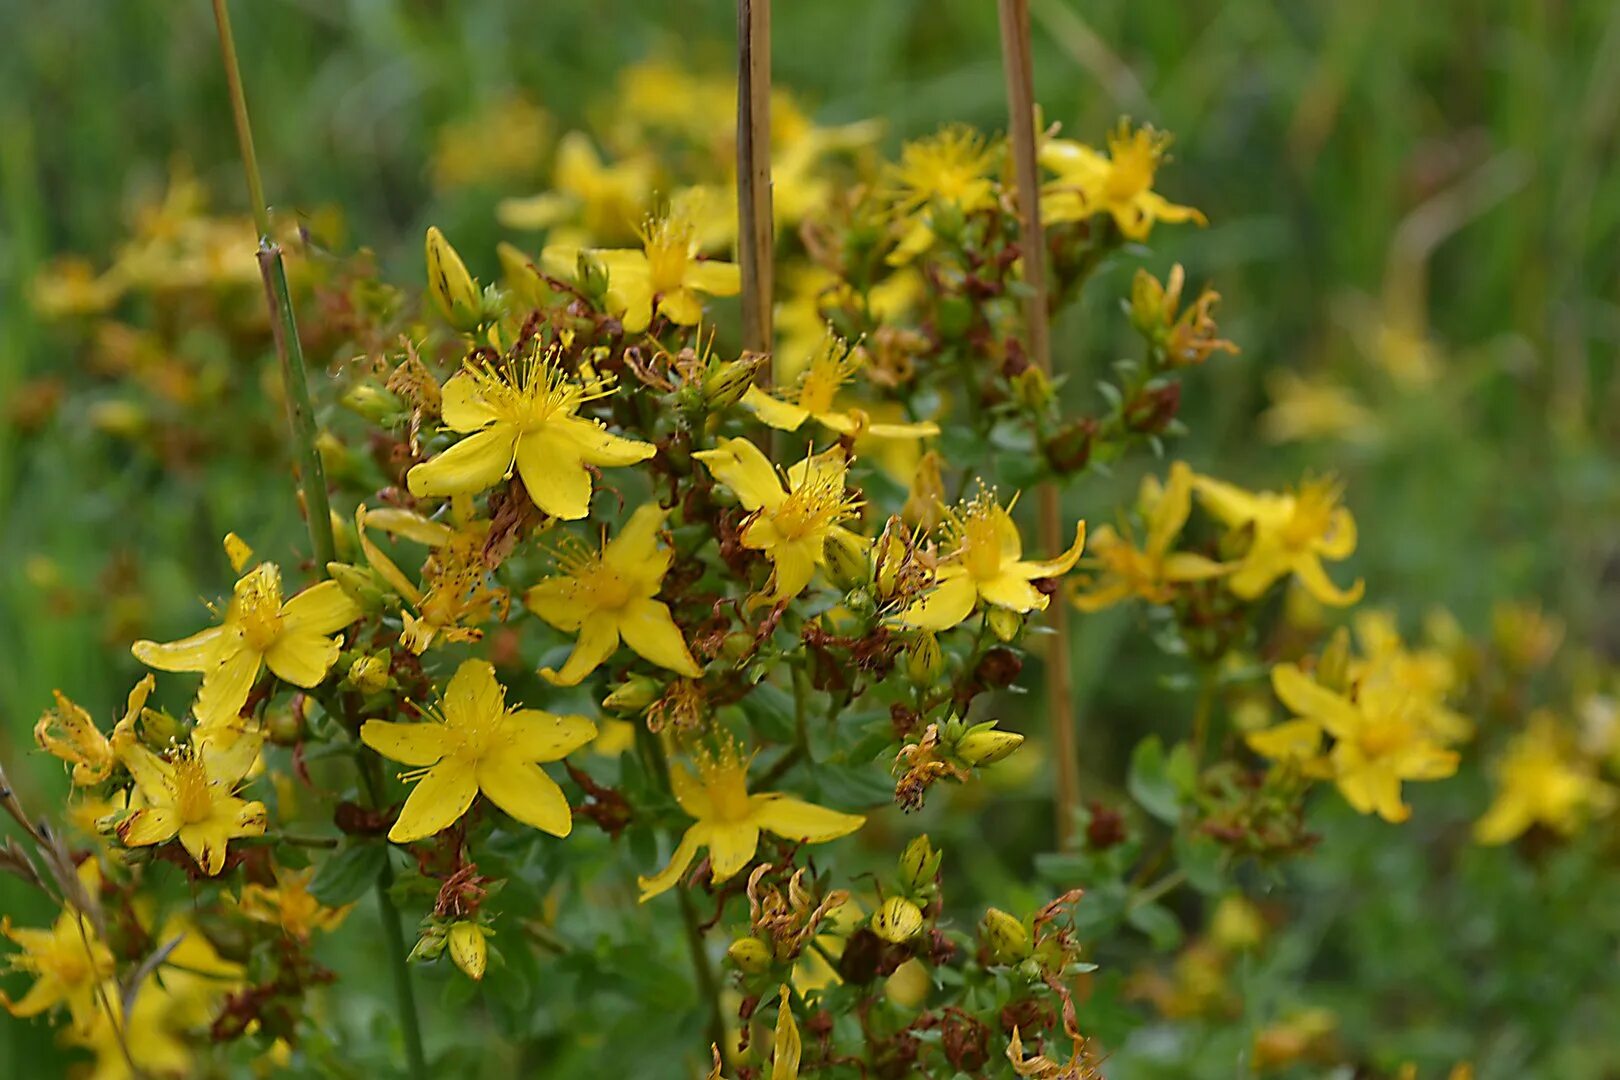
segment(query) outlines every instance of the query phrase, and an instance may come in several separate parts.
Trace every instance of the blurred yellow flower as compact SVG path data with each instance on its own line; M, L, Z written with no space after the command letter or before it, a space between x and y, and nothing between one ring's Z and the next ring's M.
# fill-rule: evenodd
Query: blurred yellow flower
M787 469L786 485L763 453L752 442L742 438L722 438L715 449L694 453L719 482L732 489L743 506L752 513L740 533L745 547L765 552L774 570L770 600L778 603L795 597L809 585L818 566L824 565L826 541L833 533L856 545L864 542L839 524L853 515L859 504L856 497L845 494L847 460L838 448L809 456Z
M1042 193L1043 220L1050 223L1080 221L1102 213L1110 214L1123 235L1130 240L1145 241L1157 221L1208 223L1203 214L1194 208L1173 204L1152 190L1155 175L1171 137L1148 126L1133 131L1124 119L1108 137L1107 156L1077 141L1052 138L1044 141L1039 152L1041 164L1058 175Z
M504 689L486 660L464 660L449 683L439 712L424 711L428 721L414 724L369 719L360 729L362 742L385 757L416 768L401 777L416 783L387 837L401 844L435 835L463 816L480 792L514 819L559 837L568 836L572 827L570 807L559 786L540 767L540 763L556 761L595 738L596 726L581 716L558 716L539 710L507 708Z
M1433 648L1409 648L1403 642L1393 613L1389 611L1358 611L1353 621L1361 656L1350 661L1347 672L1350 683L1359 687L1387 684L1393 692L1405 692L1411 696L1411 708L1430 735L1442 743L1453 744L1465 741L1473 734L1473 721L1447 707L1447 699L1456 692L1460 681L1454 660L1443 651Z
M801 378L776 396L752 385L743 395L742 404L756 414L763 423L778 430L795 431L809 419L839 434L882 439L913 439L937 435L940 427L932 421L899 423L873 422L867 412L857 407L838 408L834 405L839 391L863 366L864 354L833 334L827 333Z
M356 509L356 535L367 562L417 613L404 612L401 643L419 656L437 640L463 642L478 640L482 632L475 627L493 617L505 618L510 600L506 590L493 584L483 555L491 522L476 518L468 496L453 496L449 523L431 520L413 512L392 508L370 509L363 506ZM428 546L432 552L423 567L421 588L411 581L390 558L379 549L367 531L372 527Z
M32 975L34 981L22 998L14 1000L0 990L0 1002L13 1017L26 1018L35 1017L59 1006L66 1006L76 1030L89 1031L98 1013L97 988L115 974L115 960L87 917L72 907L63 909L49 929L19 928L12 926L9 917L0 920L0 933L21 951L6 958L7 970ZM95 859L86 862L94 871ZM116 984L110 984L116 998Z
M901 236L897 246L887 259L892 266L907 263L933 246L942 217L958 218L996 206L996 186L993 178L1001 155L1000 143L988 143L984 137L964 125L949 125L932 136L905 143L899 161L886 166L885 181Z
M1249 531L1248 546L1227 582L1232 592L1243 600L1255 600L1280 578L1291 574L1320 602L1336 606L1355 604L1365 588L1360 579L1348 590L1340 590L1327 575L1321 560L1341 561L1354 553L1357 537L1355 523L1348 509L1338 505L1343 488L1331 479L1308 481L1295 490L1282 493L1265 492L1251 493L1211 477L1197 476L1193 482L1204 506L1231 531Z
M853 833L865 823L865 817L830 810L781 793L750 794L747 789L748 759L739 757L736 747L728 742L719 753L695 758L696 776L682 764L670 768L670 784L679 806L697 821L686 830L667 866L655 876L638 878L643 902L674 887L704 846L709 850L712 883L723 883L745 867L754 858L761 830L801 843L822 843Z
M469 115L442 126L438 131L432 165L433 184L440 191L528 178L534 174L546 150L552 131L551 118L543 109L520 97L508 97L484 104Z
M1021 539L1008 509L999 505L992 490L983 490L962 508L948 511L943 525L951 550L937 570L934 587L894 618L900 625L936 631L948 629L964 621L981 602L991 608L1021 613L1046 610L1050 598L1032 582L1058 578L1069 572L1080 557L1086 538L1085 521L1076 522L1074 542L1069 550L1046 562L1024 560Z
M206 875L217 875L223 868L230 838L262 836L267 825L266 809L262 802L241 800L235 793L258 760L263 736L257 732L217 728L211 733L194 730L190 742L163 758L155 754L131 736L117 741L118 756L133 778L140 797L138 805L117 827L118 838L129 847L163 844L176 837Z
M636 226L650 209L657 172L655 161L644 155L635 155L611 164L604 163L588 136L580 132L570 132L559 140L552 178L552 190L535 196L502 200L497 207L497 218L505 227L528 230L551 229L553 242L560 245L617 244L636 238Z
M1382 434L1374 413L1359 402L1349 388L1327 376L1306 377L1290 371L1278 369L1266 376L1266 385L1272 404L1259 418L1261 434L1270 442L1281 443L1319 439L1338 439L1357 442L1373 442Z
M238 903L239 910L250 919L279 926L284 934L299 941L308 941L315 931L329 931L337 928L348 914L353 905L334 908L323 905L310 894L309 887L314 875L314 867L295 870L277 866L275 870L275 887L251 883L243 887Z
M1227 572L1229 567L1196 553L1170 551L1190 514L1193 473L1183 461L1172 464L1167 484L1161 489L1154 477L1144 478L1139 504L1145 514L1146 535L1139 549L1127 527L1123 534L1106 524L1095 530L1086 562L1097 568L1070 595L1075 606L1085 612L1098 611L1134 596L1153 604L1165 604L1174 598L1177 584L1205 580Z
M283 602L280 569L267 561L238 580L221 624L175 642L136 641L130 648L134 657L150 668L172 672L202 672L204 677L192 711L203 727L233 721L240 713L262 668L267 665L276 677L302 688L313 688L324 679L340 652L340 642L333 634L358 618L362 611L337 583L326 580Z
M56 708L43 713L34 730L35 740L41 749L72 765L72 781L77 786L91 786L107 780L116 759L112 743L97 727L87 711L56 690ZM119 726L126 728L134 724L156 683L149 674L138 682L128 696L125 714Z
M622 641L647 661L692 679L702 674L666 604L655 599L673 560L673 552L659 545L658 534L667 512L654 501L637 508L618 535L595 554L568 559L562 575L545 578L526 593L526 605L554 628L579 634L577 644L560 670L541 668L541 674L555 685L575 686L611 656Z
M577 416L580 406L613 391L591 389L562 371L552 355L537 353L528 362L499 368L489 363L468 363L442 387L442 414L446 427L467 436L431 460L414 466L406 476L410 492L417 497L477 494L517 472L536 507L555 517L572 520L587 516L593 483L587 466L623 467L651 458L657 450L652 444L612 434L598 421Z
M1551 711L1539 710L1531 716L1524 731L1515 736L1494 769L1498 792L1489 809L1475 824L1474 835L1479 844L1495 845L1509 842L1537 824L1564 835L1571 835L1592 815L1610 810L1615 803L1615 789L1598 778L1594 766L1580 757L1569 734Z

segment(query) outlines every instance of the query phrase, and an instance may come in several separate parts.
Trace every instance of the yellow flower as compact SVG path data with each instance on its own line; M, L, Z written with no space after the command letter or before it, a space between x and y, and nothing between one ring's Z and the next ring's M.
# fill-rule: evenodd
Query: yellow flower
M1335 739L1326 763L1340 792L1355 810L1363 814L1375 812L1389 822L1405 821L1411 809L1401 801L1402 781L1439 779L1455 774L1459 756L1431 740L1413 713L1407 693L1381 684L1360 689L1353 700L1324 688L1293 664L1281 664L1272 669L1273 690L1297 718L1248 737L1250 746L1265 755L1314 759L1324 731ZM1274 752L1287 744L1289 753Z
M1348 509L1338 505L1343 489L1332 479L1305 482L1297 491L1251 493L1209 477L1197 476L1193 481L1204 507L1231 530L1252 529L1248 549L1227 581L1232 593L1244 600L1255 600L1280 578L1292 573L1311 595L1324 604L1344 607L1359 601L1365 585L1359 580L1348 590L1341 590L1328 578L1321 559L1340 561L1354 553L1357 537L1355 523Z
M587 466L620 467L642 462L656 454L654 445L612 434L600 422L576 415L581 405L613 391L591 390L562 372L552 355L537 355L527 363L497 369L494 365L469 363L442 387L442 414L446 427L468 436L434 458L412 468L406 477L410 492L417 497L479 493L518 472L533 503L544 512L558 518L574 520L587 517L593 484Z
M1320 439L1339 439L1364 443L1376 441L1380 435L1379 423L1373 413L1358 401L1350 389L1326 377L1305 377L1290 371L1277 370L1266 377L1266 388L1273 404L1259 419L1261 433L1270 443L1282 443Z
M789 987L785 984L780 987L778 1015L774 1031L770 1080L799 1080L802 1052L802 1040L791 1008Z
M1226 572L1229 568L1198 554L1170 551L1190 512L1193 475L1186 463L1176 462L1171 467L1167 484L1161 491L1153 478L1144 479L1139 502L1145 512L1147 531L1142 547L1138 549L1128 529L1123 535L1107 524L1100 527L1092 538L1089 561L1095 564L1099 572L1085 583L1089 591L1075 591L1071 598L1076 607L1085 612L1098 611L1135 596L1153 604L1166 604L1174 598L1177 584L1206 580Z
M830 332L824 338L803 376L779 398L751 385L744 395L741 403L756 414L763 423L778 430L795 431L810 419L839 434L886 439L910 439L938 435L938 425L930 421L913 423L873 423L867 412L857 408L839 409L834 406L839 390L863 367L864 355Z
M596 727L580 716L557 716L538 710L507 708L504 687L497 681L492 666L483 660L467 660L461 664L445 692L441 711L422 724L369 720L361 727L361 741L385 757L417 768L401 778L417 781L388 837L394 843L406 843L436 834L462 817L480 792L514 819L560 837L569 835L572 823L569 805L559 786L539 767L542 762L558 761L596 736Z
M655 308L678 326L697 326L703 313L700 295L733 296L741 290L740 268L734 263L698 259L699 244L694 225L685 214L673 210L661 218L649 219L640 230L642 249L585 249L588 256L598 261L608 272L607 309L620 316L625 330L634 334L648 329ZM580 249L555 244L542 251L542 260L550 271L561 278L574 276Z
M1474 834L1478 843L1492 845L1507 843L1538 823L1565 836L1573 834L1590 815L1610 809L1615 803L1615 789L1598 779L1592 766L1575 753L1570 738L1553 714L1542 709L1531 716L1526 730L1515 737L1495 767L1497 794L1486 814L1475 823Z
M520 97L509 97L484 104L477 111L442 126L437 133L432 163L433 183L439 191L532 178L551 138L552 124L548 113Z
M838 524L853 515L859 503L845 492L847 461L838 448L808 457L788 469L786 486L763 453L752 442L741 438L721 438L717 448L692 455L706 465L717 481L729 486L746 509L753 512L740 533L744 547L764 551L774 566L774 586L769 598L777 603L796 597L812 581L816 567L824 564L827 538L835 534L857 545L863 541Z
M32 1018L64 1004L68 1008L75 1030L89 1030L100 1008L96 1000L97 986L114 975L115 965L111 952L100 940L90 920L76 909L68 908L61 912L50 929L14 928L8 918L0 919L0 932L22 951L6 959L10 970L32 975L35 981L23 997L15 1001L0 990L0 1002L14 1017ZM112 984L113 997L117 997L116 984Z
M1137 241L1146 240L1156 221L1208 223L1197 209L1173 204L1152 190L1155 174L1171 138L1147 126L1133 132L1125 120L1108 137L1108 156L1076 141L1059 139L1048 139L1040 149L1040 162L1059 177L1045 188L1042 218L1049 223L1080 221L1100 213L1110 213L1125 238Z
M308 941L315 931L328 931L338 928L353 906L337 908L325 907L310 894L309 886L314 874L314 868L293 870L278 866L275 870L275 888L250 883L243 888L238 904L242 913L253 920L279 926L284 934L300 941Z
M555 629L579 633L577 644L559 672L545 667L540 673L555 685L575 686L611 656L622 641L647 661L692 679L702 674L666 604L655 599L674 554L658 544L658 532L668 511L653 502L636 509L618 536L604 546L600 554L571 560L562 575L546 578L531 588L526 595L527 606Z
M217 875L223 868L230 838L262 836L266 827L266 808L261 802L244 800L235 793L258 760L263 737L260 733L217 728L212 732L194 731L190 742L167 757L157 756L132 737L115 741L120 759L136 783L140 804L117 826L118 837L126 846L139 847L165 843L176 837L207 875Z
M176 642L162 644L142 639L130 647L135 658L157 671L202 672L204 676L193 710L199 724L205 727L231 721L239 715L263 666L267 665L277 678L306 689L320 684L339 655L340 644L333 634L358 618L362 610L332 580L312 586L283 603L280 570L272 563L263 563L238 580L222 623Z
M553 190L527 198L508 198L498 204L496 214L502 226L518 229L553 229L561 232L558 226L577 225L578 231L570 237L574 242L619 243L635 237L635 223L643 219L651 202L657 163L643 154L605 165L587 134L572 131L559 140L552 179Z
M671 787L681 809L697 821L685 831L667 866L653 877L639 877L642 902L673 888L704 846L709 850L712 883L720 884L738 873L754 858L761 830L801 843L823 843L855 832L866 822L864 816L836 812L781 793L750 794L747 789L748 759L740 758L734 745L726 744L719 754L695 758L697 776L680 764L670 770Z
M905 264L931 248L936 238L937 214L942 210L959 217L996 206L996 186L992 178L1000 157L1000 144L987 143L983 136L964 125L950 125L931 137L908 142L902 148L900 160L887 167L886 176L896 219L902 231L898 247L887 257L891 265Z
M97 727L87 711L56 690L56 708L43 714L34 729L35 739L40 748L73 766L72 779L76 786L93 786L107 779L117 758L111 742ZM130 692L124 717L118 727L125 728L133 725L155 685L154 677L147 675Z
M490 522L474 518L467 496L453 497L449 523L431 520L415 513L394 508L370 509L363 506L356 509L356 535L368 563L418 614L405 613L400 642L419 656L436 640L461 642L476 641L482 634L475 626L493 617L504 618L510 602L507 591L490 583L490 568L485 564L484 553ZM422 570L422 587L418 587L371 540L367 526L427 545L432 551Z
M1382 683L1410 695L1413 709L1429 734L1442 743L1453 744L1467 740L1473 733L1473 721L1447 707L1446 700L1457 688L1459 680L1455 662L1442 650L1434 648L1410 649L1403 643L1393 613L1388 611L1359 611L1352 621L1362 656L1351 660L1347 673L1350 683L1359 687Z
M1022 542L1008 509L1000 506L993 491L983 490L962 509L948 512L944 525L953 548L937 571L935 587L895 618L902 626L939 631L959 625L980 604L1019 613L1045 610L1050 598L1033 584L1034 580L1061 578L1073 568L1083 549L1086 532L1085 521L1077 522L1073 546L1056 558L1045 561L1026 561L1022 555Z

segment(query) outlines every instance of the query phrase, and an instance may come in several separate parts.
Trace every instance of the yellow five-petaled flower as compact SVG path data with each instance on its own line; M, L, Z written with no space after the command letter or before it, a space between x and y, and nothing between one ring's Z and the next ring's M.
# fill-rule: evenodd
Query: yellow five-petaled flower
M408 488L415 497L476 494L511 476L515 468L534 504L547 514L570 521L587 517L593 482L586 466L621 467L647 460L657 451L654 445L612 434L599 422L576 415L583 404L612 390L592 390L560 370L553 356L538 355L525 362L503 366L469 363L443 386L441 410L445 426L467 436L429 461L414 466L407 475Z
M120 758L138 787L137 807L116 827L120 841L132 847L160 844L177 838L205 873L216 876L223 868L230 838L262 836L266 826L266 808L261 802L240 799L235 793L258 759L263 737L259 732L217 728L209 732L194 731L190 742L164 758L153 753L128 733L113 739Z
M774 587L769 597L777 603L795 597L809 585L817 567L824 562L827 537L836 534L857 546L865 542L838 524L854 515L859 501L845 493L847 460L839 448L808 456L788 469L786 486L760 449L744 438L722 438L715 449L694 454L720 482L731 488L744 507L752 512L739 537L746 548L764 551L774 566Z
M1072 570L1084 547L1086 532L1085 521L1076 522L1075 540L1069 550L1050 560L1030 561L1023 558L1021 537L1009 513L997 501L993 491L983 490L962 509L948 512L944 525L953 547L938 569L934 586L917 601L896 616L895 621L904 626L937 631L948 629L964 621L980 603L1019 613L1045 610L1050 598L1032 583L1038 580L1058 578Z
M1156 483L1144 480L1140 502L1146 516L1146 535L1139 549L1127 531L1124 535L1107 524L1098 528L1091 540L1088 559L1096 563L1098 573L1072 596L1075 606L1086 613L1100 610L1133 596L1154 604L1166 604L1175 597L1175 585L1210 579L1226 572L1227 566L1193 552L1174 552L1170 550L1189 516L1193 475L1186 463L1178 462L1171 466L1168 482L1161 490Z
M385 757L416 768L402 777L417 781L388 836L395 843L406 843L436 834L462 817L480 792L514 819L560 837L570 834L571 807L556 782L540 768L540 763L558 761L596 736L595 724L580 716L556 716L543 711L507 708L505 691L488 662L469 659L461 664L443 695L442 710L426 722L409 724L369 719L360 729L361 741Z
M1342 561L1354 552L1357 540L1356 524L1348 509L1339 505L1341 486L1332 480L1309 481L1293 491L1251 493L1210 477L1198 476L1193 482L1204 506L1229 529L1250 531L1248 548L1226 581L1233 594L1248 601L1259 597L1277 580L1291 573L1316 600L1337 607L1356 603L1364 592L1360 579L1348 589L1339 589L1327 575L1321 560Z
M280 570L272 563L262 563L238 580L222 623L176 642L161 643L145 640L135 642L130 649L137 660L160 671L202 672L204 676L193 710L199 725L208 726L236 719L263 667L267 665L278 678L303 688L315 687L324 679L339 654L340 644L333 634L358 618L362 609L333 581L322 582L283 602Z
M1170 137L1147 126L1133 131L1123 120L1109 136L1107 156L1079 142L1061 139L1048 139L1040 150L1040 162L1059 177L1047 186L1042 198L1042 218L1050 223L1080 221L1100 213L1109 213L1124 236L1135 241L1146 240L1156 221L1206 223L1204 215L1194 208L1173 204L1151 189Z
M933 436L939 433L938 425L931 421L900 423L876 422L862 408L837 408L836 398L840 389L863 366L863 355L839 338L829 333L812 358L801 379L780 398L751 385L740 402L755 413L763 423L779 430L794 431L810 419L839 434L884 439L911 439Z
M606 544L600 553L569 561L563 575L546 578L530 588L525 598L530 609L559 630L579 633L577 644L561 670L542 669L541 674L556 685L575 686L613 654L621 640L645 660L693 679L701 673L666 605L655 598L672 562L672 552L658 545L658 532L667 512L654 502L638 507L617 537Z
M668 865L655 876L639 878L643 902L676 885L703 846L709 849L711 881L718 884L734 876L754 858L761 830L802 843L823 843L853 833L865 823L864 816L838 812L778 793L750 794L747 789L748 762L728 743L719 753L696 759L697 776L679 764L670 770L670 784L680 808L697 821L685 831Z

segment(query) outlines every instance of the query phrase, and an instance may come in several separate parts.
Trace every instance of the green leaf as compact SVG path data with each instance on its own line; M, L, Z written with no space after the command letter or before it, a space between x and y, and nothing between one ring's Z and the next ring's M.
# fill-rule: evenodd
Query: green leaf
M1212 895L1224 891L1227 885L1226 876L1226 854L1220 844L1207 836L1183 834L1176 835L1174 849L1177 866L1185 872L1188 884L1201 893Z
M1182 930L1179 921L1169 909L1157 903L1130 905L1126 912L1126 923L1147 935L1156 949L1167 951L1176 947L1181 942Z
M1155 735L1142 740L1133 751L1127 783L1128 792L1152 816L1166 823L1175 823L1180 815L1180 796L1176 780L1172 777L1162 741Z
M386 845L377 841L352 841L321 864L310 886L310 894L323 905L337 907L355 902L376 882L384 866L386 858Z

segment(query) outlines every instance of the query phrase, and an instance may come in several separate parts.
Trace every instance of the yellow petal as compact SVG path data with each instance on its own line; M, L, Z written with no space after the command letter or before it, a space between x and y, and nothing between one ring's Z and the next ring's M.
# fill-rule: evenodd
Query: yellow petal
M618 533L604 548L603 560L621 572L637 576L657 554L659 532L668 512L655 501L638 507Z
M1017 563L1017 571L1020 575L1031 579L1040 578L1057 578L1069 572L1078 560L1084 548L1086 536L1086 522L1078 521L1075 528L1074 541L1069 549L1057 557L1050 560L1022 562Z
M544 579L529 589L525 595L526 606L547 623L560 630L571 632L579 629L585 616L594 610L575 579L563 575Z
M1193 474L1185 462L1176 462L1171 465L1168 481L1149 515L1145 550L1152 555L1163 556L1180 533L1190 513Z
M614 434L598 421L582 419L577 417L563 417L548 422L547 429L555 431L575 448L578 456L587 463L603 467L623 467L639 463L655 456L657 449L654 444Z
M1257 517L1260 511L1260 503L1256 496L1233 485L1205 476L1194 476L1193 486L1205 508L1213 515L1229 527L1239 526Z
M614 614L597 610L585 618L573 649L560 671L548 667L540 669L540 674L555 686L575 686L615 653L620 641L619 631Z
M259 732L228 728L217 728L206 732L201 729L194 733L193 741L198 744L198 753L209 781L227 790L234 789L256 764L262 747L263 735Z
M895 620L898 624L915 628L939 631L949 629L961 623L971 614L977 602L978 594L971 580L956 567L956 572L947 578L942 570L939 583L915 603L896 616Z
M148 806L133 811L118 827L119 838L127 846L136 847L164 843L175 836L180 827L180 819L177 811L168 806Z
M461 371L448 380L441 389L441 416L446 426L458 432L467 433L476 431L496 421L499 416L488 404L479 388L478 382L467 371Z
M525 487L534 504L546 513L564 520L577 520L588 516L592 487L591 478L580 457L577 447L549 426L527 434L517 442L516 461Z
M685 272L686 284L710 295L719 296L737 295L741 290L741 280L740 267L733 263L700 259L690 264Z
M575 715L555 715L539 710L520 710L509 714L503 719L502 738L506 741L511 758L532 762L546 762L559 760L597 737L597 727L589 719Z
M571 832L571 814L569 804L557 784L536 764L520 760L515 756L496 755L482 759L477 766L477 785L493 803L515 819L558 837L565 837Z
M1103 610L1132 596L1132 588L1122 580L1114 579L1087 592L1078 591L1071 593L1070 599L1074 606L1082 612L1091 613Z
M1315 720L1301 718L1280 723L1264 729L1248 733L1244 740L1255 753L1272 760L1303 760L1314 758L1319 751L1322 739L1322 728Z
M792 431L801 426L810 416L809 412L796 404L780 400L756 387L750 387L741 399L741 404L755 414L763 424L779 430Z
M1535 821L1535 814L1526 800L1510 792L1504 792L1499 794L1486 813L1474 825L1474 835L1477 842L1484 845L1499 845L1512 841L1527 830Z
M769 1080L798 1080L802 1053L802 1041L791 1009L789 988L784 984L780 992L778 1016L774 1033L771 1076Z
M158 670L174 672L204 672L216 664L218 650L225 637L225 627L215 626L174 642L162 643L146 640L135 641L130 648L133 656L144 665Z
M434 765L444 756L449 746L448 733L444 725L432 722L416 723L402 723L378 720L367 720L360 729L360 738L364 744L390 760L413 766L422 767Z
M498 203L496 209L497 222L508 228L522 230L538 230L548 228L571 217L578 208L577 198L556 192L548 192L527 198L505 198Z
M283 632L264 655L265 662L278 678L303 688L312 688L321 682L337 659L341 647L337 640L312 631Z
M192 711L199 724L205 726L232 721L238 718L261 668L262 658L260 654L246 647L239 647L236 651L225 656L217 665L205 674Z
M444 694L443 713L448 724L453 728L475 727L485 724L505 712L505 690L496 677L492 665L481 659L468 659L460 664Z
M1038 590L1028 581L1008 573L1001 573L997 577L977 583L978 593L985 602L1001 608L1017 612L1026 612L1043 610L1048 606L1049 598Z
M921 438L938 435L940 431L938 424L932 421L900 423L881 422L868 424L863 431L865 435L873 438L888 439Z
M697 678L701 672L667 606L656 600L640 599L631 601L618 617L618 631L626 645L643 658L659 666L691 678Z
M823 541L821 537L808 537L802 540L778 541L771 546L768 553L772 560L774 570L772 594L773 601L779 602L798 596L812 581L817 565L821 560Z
M1341 589L1331 581L1317 556L1311 552L1299 557L1294 566L1296 577L1312 596L1322 603L1340 607L1349 606L1359 602L1364 592L1364 582L1359 579L1348 589Z
M519 435L514 425L499 424L492 428L469 435L431 460L414 466L407 474L407 484L412 496L421 497L479 493L493 486L507 476L512 465L514 446Z
M1345 559L1354 552L1357 544L1357 531L1354 519L1346 508L1338 507L1333 512L1326 532L1316 545L1316 549L1323 557L1335 561Z
M1362 715L1347 699L1321 686L1294 665L1285 663L1273 667L1271 674L1273 688L1279 699L1295 713L1318 722L1337 738L1351 738L1362 725Z
M831 810L785 795L765 794L751 797L751 817L759 827L787 839L809 843L825 842L853 833L864 825L866 817Z
M1164 580L1170 582L1195 582L1219 576L1227 572L1231 568L1226 564L1217 562L1196 553L1178 552L1169 555L1164 559L1162 573Z
M658 308L670 321L679 326L697 326L703 319L703 308L696 292L689 288L683 287L664 294L659 298Z
M757 849L759 837L759 827L751 822L724 822L710 821L709 826L709 845L712 883L719 884L731 878L751 861Z
M644 902L666 891L678 883L696 856L699 849L707 843L708 825L698 821L685 832L665 868L651 877L638 876L638 884L641 890L640 902Z
M764 454L750 440L739 438L721 438L715 450L701 451L692 455L704 463L716 480L732 489L743 506L748 510L774 509L787 498L779 478Z
M1400 800L1400 779L1391 771L1374 763L1340 771L1336 779L1337 786L1351 806L1361 813L1376 813L1385 820L1394 823L1400 823L1410 818L1411 808Z
M688 815L698 819L710 818L713 814L712 803L707 789L685 765L675 764L670 770L672 792L678 804Z
M475 769L465 762L442 762L430 768L415 785L388 836L390 841L403 844L437 834L460 818L470 806L478 791Z
M378 528L387 533L433 547L442 546L454 538L457 533L450 526L410 511L388 507L369 509L361 507L356 513L363 513L365 526Z

